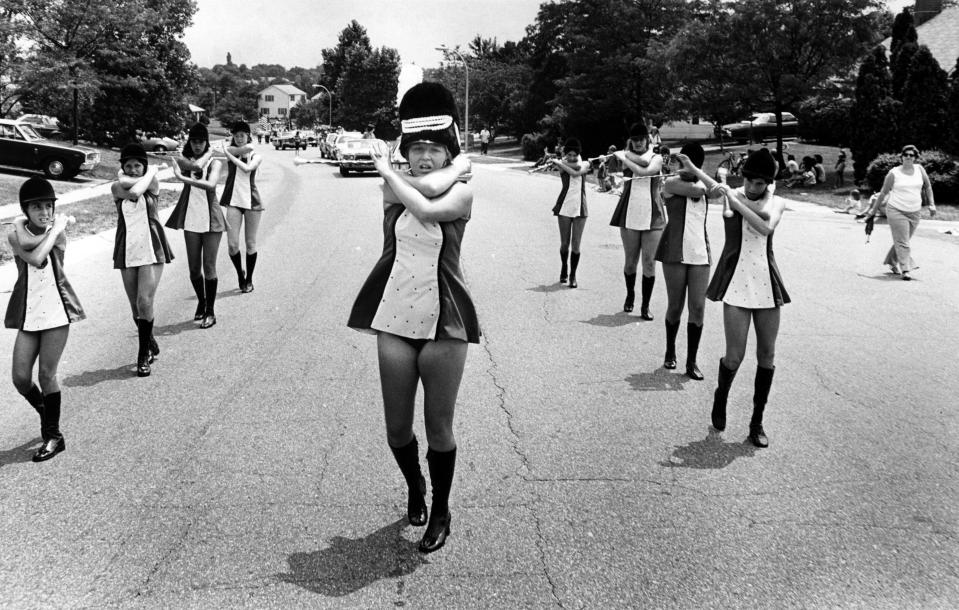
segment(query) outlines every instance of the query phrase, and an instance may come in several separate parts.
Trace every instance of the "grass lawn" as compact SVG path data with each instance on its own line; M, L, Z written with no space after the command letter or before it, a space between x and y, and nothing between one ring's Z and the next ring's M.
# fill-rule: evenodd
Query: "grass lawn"
M116 227L117 217L116 205L111 195L104 195L99 197L64 205L57 205L57 212L71 215L76 218L76 224L70 225L66 230L69 250L69 240L84 236L98 233ZM161 189L159 196L159 210L176 204L180 191L166 189ZM7 239L1 239L0 244L0 264L8 262L13 258L12 251Z

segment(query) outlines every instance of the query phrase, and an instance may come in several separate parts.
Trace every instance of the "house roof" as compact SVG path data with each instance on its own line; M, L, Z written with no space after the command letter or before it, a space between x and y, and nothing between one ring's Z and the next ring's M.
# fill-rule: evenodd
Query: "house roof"
M284 93L288 95L306 95L306 93L293 85L287 84L274 84L267 87L260 91L261 93L270 89L277 89Z
M959 6L952 6L943 9L940 13L917 27L918 43L929 48L933 56L944 70L951 74L954 69L959 58ZM891 37L884 40L883 44L887 49L891 49Z

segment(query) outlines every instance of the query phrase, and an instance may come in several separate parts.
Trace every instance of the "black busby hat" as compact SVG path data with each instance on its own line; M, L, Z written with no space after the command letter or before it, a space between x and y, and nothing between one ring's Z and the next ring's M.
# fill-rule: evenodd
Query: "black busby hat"
M695 142L687 142L681 148L680 153L686 155L696 167L701 169L703 165L705 157L705 152L701 145Z
M188 140L196 141L209 139L209 135L207 127L201 123L196 123L190 127L188 134Z
M580 154L582 149L580 141L577 138L571 137L565 141L563 149L565 153L572 152L574 151L578 154Z
M415 142L424 141L434 142L445 146L453 158L460 153L458 124L459 120L458 110L451 92L442 84L434 82L421 82L408 90L404 95L398 107L402 133L400 144L400 153L405 156L410 145Z
M31 177L22 184L19 193L19 202L22 209L26 210L26 206L31 202L45 200L56 200L56 196L53 188L49 181L41 177Z
M648 137L649 133L646 124L643 122L636 122L631 125L629 135L629 139L643 138Z
M745 161L741 170L741 174L748 179L762 179L770 183L774 182L777 171L777 165L775 160L770 152L767 148L761 148L751 152Z
M249 124L242 120L238 121L232 125L230 130L233 135L239 132L244 132L251 135L251 130Z
M120 158L120 165L124 164L128 159L136 159L141 161L145 167L148 165L148 157L145 150L141 144L135 142L125 145L121 151Z

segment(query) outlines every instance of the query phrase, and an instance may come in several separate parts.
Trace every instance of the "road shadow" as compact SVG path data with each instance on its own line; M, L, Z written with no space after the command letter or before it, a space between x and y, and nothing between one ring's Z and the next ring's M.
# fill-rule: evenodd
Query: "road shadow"
M154 327L154 335L159 336L170 336L177 335L186 330L197 329L199 328L198 324L191 319L190 320L163 326Z
M882 281L890 281L903 282L903 281L900 275L889 272L884 272L886 273L874 274L872 275L861 273L856 274L861 278ZM916 282L916 277L911 280Z
M61 383L68 387L90 387L105 381L128 379L135 376L135 364L128 363L112 369L104 369L93 371L86 371L77 375L73 375L62 379Z
M538 286L532 287L527 289L528 291L544 293L550 293L559 291L564 289L568 289L567 285L557 282L553 284L542 284Z
M331 539L329 547L318 551L292 553L287 557L290 573L274 575L277 579L329 597L340 597L351 594L381 579L402 577L413 572L420 566L428 563L424 555L417 550L417 543L408 541L400 532L409 525L406 516L361 538L353 539L338 536Z
M36 450L37 445L43 441L39 436L12 449L6 450L0 450L0 466L31 461L32 457Z
M583 323L595 326L610 327L618 327L645 321L641 317L629 315L627 312L619 312L615 314L600 314L590 319L581 321Z
M675 391L682 390L685 383L692 380L689 377L681 373L670 372L663 368L651 372L641 373L636 373L629 376L625 379L634 391Z
M746 440L739 442L724 442L721 433L710 427L705 440L695 441L683 446L676 446L669 460L660 462L661 466L671 468L715 469L720 469L729 465L738 458L753 457L757 448Z

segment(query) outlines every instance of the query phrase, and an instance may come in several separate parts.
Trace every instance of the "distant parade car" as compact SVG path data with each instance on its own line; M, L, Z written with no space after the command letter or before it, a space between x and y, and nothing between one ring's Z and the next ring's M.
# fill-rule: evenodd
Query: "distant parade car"
M75 146L65 142L54 141L41 137L29 123L0 119L0 165L26 169L43 171L46 176L53 179L70 179L80 172L92 169L101 161L99 151L85 147Z
M743 143L752 142L762 142L776 138L776 118L775 113L756 113L749 118L739 122L722 125L724 137ZM782 112L782 137L787 138L797 137L799 128L798 120L792 113Z
M337 144L338 150L339 170L341 175L346 176L353 172L371 172L376 171L372 157L372 148L373 144L381 141L374 139L347 139Z
M25 114L18 117L17 121L29 123L40 136L47 138L55 138L61 134L59 122L56 118L47 115L35 114Z
M157 136L152 134L150 135L141 137L139 140L141 144L147 152L153 152L160 153L177 150L180 146L179 142L173 138L162 136Z

